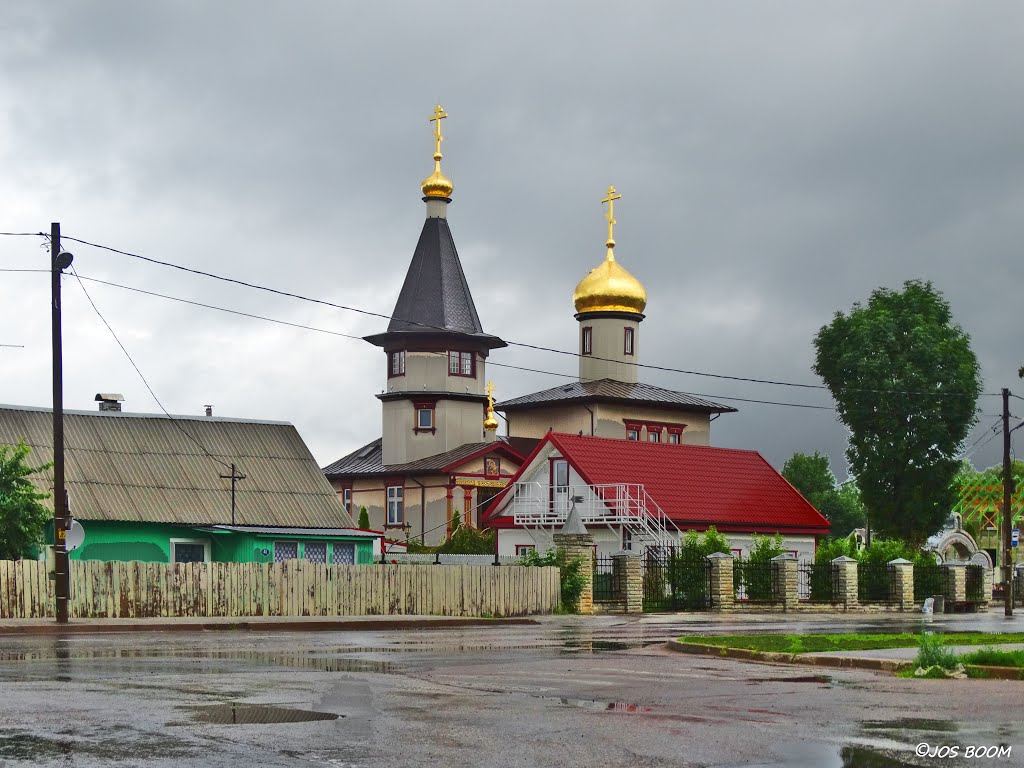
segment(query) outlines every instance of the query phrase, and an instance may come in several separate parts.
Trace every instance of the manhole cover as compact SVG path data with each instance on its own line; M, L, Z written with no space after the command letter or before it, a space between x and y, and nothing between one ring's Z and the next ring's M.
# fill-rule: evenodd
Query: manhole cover
M339 718L339 714L260 704L229 703L217 705L194 707L190 708L196 721L215 724L267 724L335 720Z

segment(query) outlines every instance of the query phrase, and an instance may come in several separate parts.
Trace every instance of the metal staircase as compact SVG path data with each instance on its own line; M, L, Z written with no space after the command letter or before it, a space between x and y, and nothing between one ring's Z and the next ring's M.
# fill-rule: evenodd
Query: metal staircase
M514 484L510 506L515 525L528 531L539 549L548 549L552 544L552 537L564 524L574 500L582 521L587 527L604 526L613 531L624 529L628 530L635 545L663 547L675 544L680 531L640 484L571 485L553 489L549 486L534 482L520 482Z

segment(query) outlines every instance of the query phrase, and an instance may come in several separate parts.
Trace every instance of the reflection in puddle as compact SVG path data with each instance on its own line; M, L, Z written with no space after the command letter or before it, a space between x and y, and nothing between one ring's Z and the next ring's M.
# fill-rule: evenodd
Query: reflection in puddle
M590 709L595 711L634 714L652 713L652 707L631 703L621 702L609 702L585 699L563 698L558 698L560 703L567 706L586 709Z
M335 720L342 716L338 714L260 704L231 703L224 704L189 708L195 720L200 722L218 724L244 725L289 723Z

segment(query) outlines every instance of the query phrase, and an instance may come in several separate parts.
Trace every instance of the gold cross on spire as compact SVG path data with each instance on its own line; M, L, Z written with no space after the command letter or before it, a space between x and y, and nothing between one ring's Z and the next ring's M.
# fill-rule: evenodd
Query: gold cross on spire
M429 122L435 122L434 136L435 138L435 153L434 157L435 161L439 161L442 157L441 152L441 143L443 139L441 128L441 120L448 117L439 103L435 108L433 116L429 118Z
M613 209L614 201L622 197L615 189L613 185L609 185L607 195L601 200L602 204L607 203L609 207L605 217L608 222L608 238L606 244L608 251L607 256L608 260L614 260L613 251L615 244L613 236L613 230L614 226L617 222L613 215Z
M494 390L495 392L495 387L492 381L489 381L486 386L484 390L488 393L489 407L492 410L494 401L493 396Z

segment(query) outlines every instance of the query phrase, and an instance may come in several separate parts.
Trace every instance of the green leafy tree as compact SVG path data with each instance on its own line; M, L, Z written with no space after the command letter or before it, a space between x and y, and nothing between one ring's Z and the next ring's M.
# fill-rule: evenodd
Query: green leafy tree
M369 530L370 526L368 511L365 506L361 506L360 508L357 525L360 529Z
M837 312L832 322L820 330L815 339L816 356L813 368L833 394L840 419L851 430L847 456L869 515L871 527L884 535L905 539L917 545L941 527L956 499L949 486L960 465L956 456L975 419L975 404L980 391L979 366L966 333L953 322L950 306L929 282L907 281L900 292L882 288L874 290L866 306L856 302L848 315Z
M25 463L31 449L21 440L16 446L0 445L0 560L12 560L34 556L42 545L45 526L52 518L51 512L40 502L50 495L38 492L28 477L36 473L51 468L51 464L34 468Z
M451 523L451 529L453 533L459 529L462 526L460 513L458 511L454 511L452 516Z
M838 487L827 456L816 451L813 455L797 452L785 462L782 472L783 477L795 487L831 523L833 535L845 535L855 528L864 526L865 516L859 490L851 480Z

